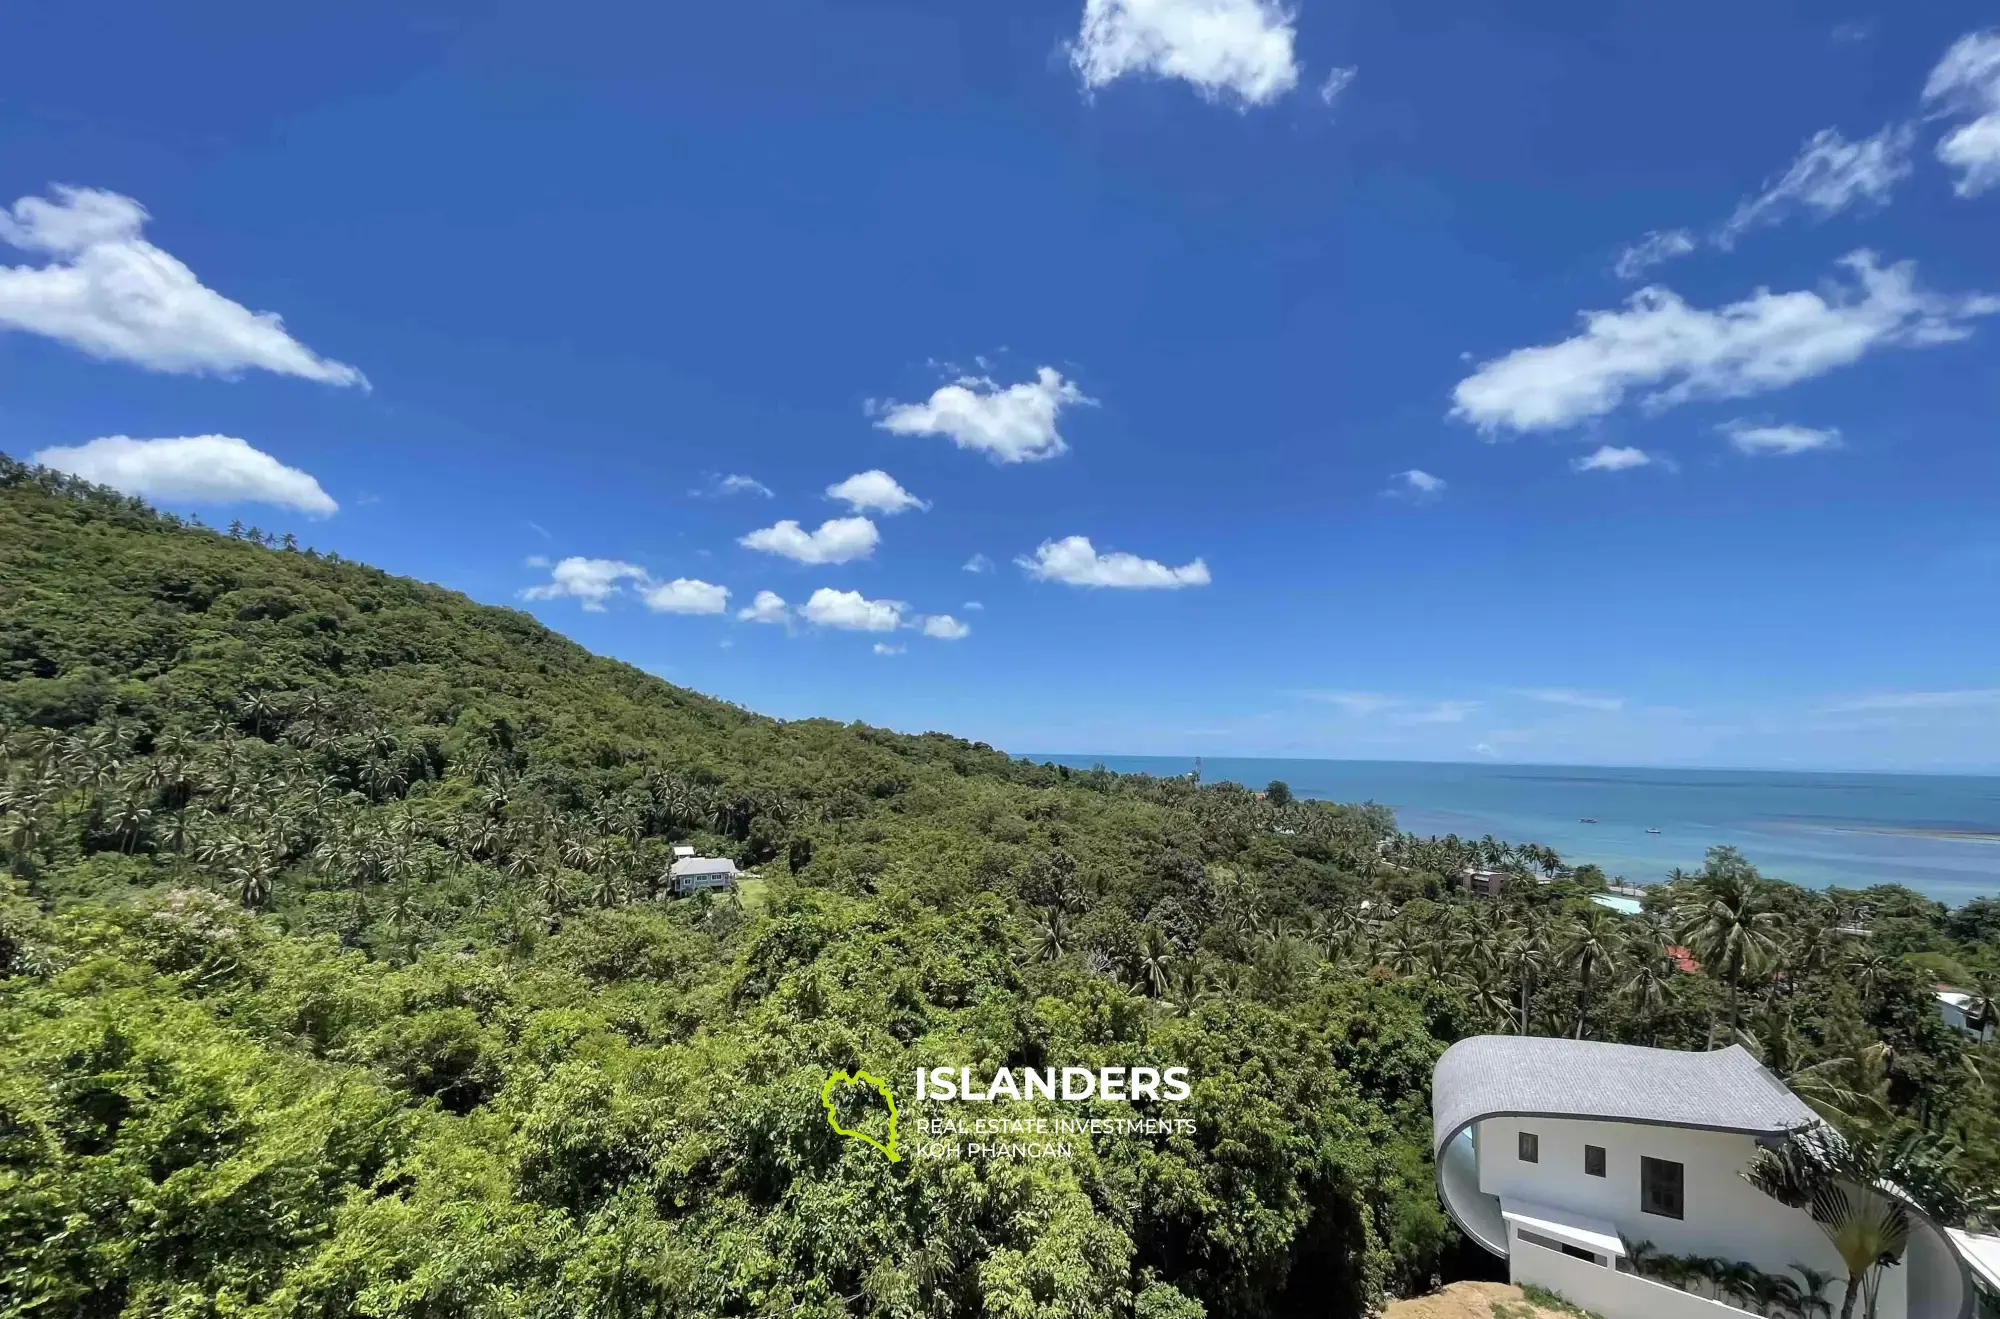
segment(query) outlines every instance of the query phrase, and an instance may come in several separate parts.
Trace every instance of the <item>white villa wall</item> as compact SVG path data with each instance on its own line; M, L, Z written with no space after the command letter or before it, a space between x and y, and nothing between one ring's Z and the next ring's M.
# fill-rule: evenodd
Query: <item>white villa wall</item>
M1746 1183L1740 1175L1755 1155L1756 1143L1749 1136L1631 1123L1590 1122L1572 1118L1489 1118L1478 1123L1479 1189L1488 1194L1610 1221L1631 1242L1649 1241L1662 1252L1746 1262L1768 1273L1783 1273L1795 1261L1846 1279L1837 1253L1805 1213L1779 1204ZM1640 1157L1677 1161L1684 1166L1684 1217L1678 1220L1641 1212ZM1886 1270L1880 1291L1879 1319L1906 1319L1906 1267ZM1606 1175L1601 1178L1584 1174L1584 1145L1598 1145L1606 1150ZM1525 1130L1539 1137L1539 1162L1519 1161L1517 1134ZM1627 1319L1627 1311L1598 1310L1612 1319ZM1559 1254L1555 1258L1586 1269L1595 1267ZM1524 1245L1538 1260L1551 1252Z
M1530 1244L1515 1242L1510 1259L1512 1280L1517 1284L1534 1283L1556 1292L1575 1305L1607 1319L1754 1319L1745 1311L1628 1273L1621 1273Z

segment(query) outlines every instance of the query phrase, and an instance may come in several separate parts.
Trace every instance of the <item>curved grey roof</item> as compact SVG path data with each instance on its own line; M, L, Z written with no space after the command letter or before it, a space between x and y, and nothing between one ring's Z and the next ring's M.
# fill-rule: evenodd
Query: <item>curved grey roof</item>
M1602 1042L1523 1036L1482 1036L1465 1039L1448 1048L1435 1067L1433 1090L1434 1153L1469 1122L1505 1115L1559 1116L1772 1135L1817 1124L1821 1119L1740 1045L1716 1052L1696 1053Z
M1441 1055L1433 1076L1434 1161L1438 1193L1450 1216L1471 1238L1496 1255L1506 1256L1505 1233L1481 1232L1452 1192L1445 1149L1472 1123L1494 1116L1542 1116L1639 1123L1773 1136L1821 1124L1821 1119L1743 1047L1696 1053L1601 1042L1521 1036L1479 1036L1457 1042ZM1974 1297L1971 1266L1959 1241L1898 1192L1919 1225L1933 1238L1958 1287L1955 1303L1947 1297L1942 1313L1956 1319L1971 1319ZM1466 1195L1480 1199L1475 1168Z

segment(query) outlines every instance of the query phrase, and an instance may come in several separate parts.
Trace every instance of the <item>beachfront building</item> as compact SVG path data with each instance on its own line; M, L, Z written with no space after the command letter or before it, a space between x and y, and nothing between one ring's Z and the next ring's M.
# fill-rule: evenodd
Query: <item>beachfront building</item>
M1475 896L1497 898L1503 894L1509 884L1524 881L1526 876L1505 870L1488 868L1468 867L1459 874L1460 883L1465 891Z
M674 896L687 896L698 892L729 888L735 884L738 873L734 862L725 858L689 857L674 861L669 869L667 888Z
M1934 992L1940 1017L1961 1034L1985 1042L1995 1039L2000 1030L1989 1014L1984 1013L1982 1001L1975 995L1956 990L1946 986L1938 986Z
M1513 1282L1538 1284L1607 1319L1746 1319L1751 1312L1667 1282L1652 1261L1673 1256L1717 1260L1800 1281L1792 1266L1804 1265L1840 1279L1823 1293L1837 1311L1846 1276L1837 1253L1808 1215L1763 1195L1741 1176L1762 1144L1819 1124L1818 1116L1740 1046L1705 1054L1579 1040L1487 1036L1462 1040L1443 1053L1434 1075L1433 1108L1437 1185L1446 1210L1470 1238L1507 1261ZM1970 1275L1944 1229L1912 1209L1912 1237L1902 1263L1883 1269L1876 1319L1970 1319L1974 1295Z

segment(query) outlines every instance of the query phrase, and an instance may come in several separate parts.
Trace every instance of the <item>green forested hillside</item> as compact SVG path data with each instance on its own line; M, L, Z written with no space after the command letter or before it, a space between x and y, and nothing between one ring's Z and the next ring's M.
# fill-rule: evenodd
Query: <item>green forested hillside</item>
M1941 1213L1976 1218L2000 1181L1996 1058L1943 1027L1928 996L1937 976L1985 989L2000 970L2000 902L1947 911L1901 889L1822 896L1763 879L1732 854L1648 897L1649 916L1625 923L1583 899L1602 879L1534 848L1399 836L1387 811L1023 763L957 738L763 718L588 654L524 616L261 537L187 526L119 496L7 462L0 469L0 845L11 887L0 899L0 1312L40 1315L459 1316L836 1315L1174 1318L1349 1314L1481 1265L1435 1207L1428 1157L1428 1070L1446 1042L1482 1030L1529 1030L1695 1047L1740 1038L1862 1140L1909 1140ZM864 1068L905 1089L916 1067L1187 1066L1189 1100L1002 1105L1000 1112L1192 1118L1193 1133L1083 1136L1069 1158L919 1158L915 1123L996 1110L904 1098L901 1162L833 1133L819 1103L829 1072ZM755 870L737 891L676 901L656 892L676 841ZM1466 899L1447 880L1474 860L1547 872L1498 903Z

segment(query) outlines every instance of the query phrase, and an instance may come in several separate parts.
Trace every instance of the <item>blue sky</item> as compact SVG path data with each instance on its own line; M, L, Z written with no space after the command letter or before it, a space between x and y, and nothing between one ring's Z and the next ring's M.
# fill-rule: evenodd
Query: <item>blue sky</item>
M243 520L534 614L596 650L764 712L947 730L1021 751L1912 769L2000 766L2000 445L2000 37L1974 3L1868 7L1532 3L1118 0L680 6L414 3L146 6L82 1L12 14L0 57L0 438L0 449L67 465L217 521Z

